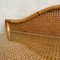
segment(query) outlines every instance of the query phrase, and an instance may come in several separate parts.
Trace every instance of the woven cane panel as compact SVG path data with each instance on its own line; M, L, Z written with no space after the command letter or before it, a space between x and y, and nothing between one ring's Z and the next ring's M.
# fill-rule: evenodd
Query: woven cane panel
M5 34L1 36L0 39L0 60L38 60L42 59L40 60L44 59L41 57L40 59L40 56L39 56L35 53L34 52L29 50L27 47L22 44L20 44L16 42L8 41L7 36Z
M60 10L51 10L53 11L46 12L35 17L30 19L31 20L29 20L25 22L15 24L11 23L13 24L10 24L11 30L16 31L28 32L33 33L44 35L55 36L60 36Z
M10 42L7 38L5 34L1 36L0 37L0 60L60 60L60 38L56 38L46 37L39 36L31 34L19 33L11 33L11 35L10 40L11 40Z

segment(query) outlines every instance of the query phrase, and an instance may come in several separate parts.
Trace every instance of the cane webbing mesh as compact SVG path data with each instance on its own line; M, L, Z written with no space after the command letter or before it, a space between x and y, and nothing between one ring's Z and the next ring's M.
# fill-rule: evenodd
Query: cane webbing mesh
M54 37L50 38L52 37L47 37L35 35L31 34L19 33L12 32L14 33L11 33L10 39L11 41L8 40L6 36L7 35L2 35L0 38L0 60L60 60L60 38L52 38Z
M42 35L56 36L60 36L60 10L53 10L49 11L39 15L38 13L38 16L36 16L27 21L20 23L10 23L10 30L13 31L22 31L27 32L36 33Z

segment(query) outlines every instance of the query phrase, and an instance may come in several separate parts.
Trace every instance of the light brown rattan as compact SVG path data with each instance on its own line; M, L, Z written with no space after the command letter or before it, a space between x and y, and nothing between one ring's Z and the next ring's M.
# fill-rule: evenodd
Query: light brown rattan
M47 37L43 36L36 35L28 33L16 32L12 32L9 34L11 34L9 39L11 40L8 40L6 34L1 35L0 38L0 60L60 60L60 38Z
M26 18L22 19L18 20L20 19L15 20L11 19L6 19L6 28L7 28L7 22L9 25L10 31L17 31L28 32L42 35L56 36L60 36L60 5L54 5L56 6L52 6L42 10L34 14L33 14L30 16ZM7 29L6 29L6 30L7 30Z

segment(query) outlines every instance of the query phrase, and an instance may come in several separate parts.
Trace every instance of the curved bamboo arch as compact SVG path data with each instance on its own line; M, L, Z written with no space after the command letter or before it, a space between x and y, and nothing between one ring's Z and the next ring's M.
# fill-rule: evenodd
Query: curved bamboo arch
M55 6L51 6L39 11L23 19L15 19L17 20L13 19L7 19L4 21L8 22L15 23L20 23L26 21L27 21L32 18L40 15L44 13L48 12L52 10L59 10L60 9L60 5L53 5Z
M6 19L5 21L6 27L6 31L18 31L31 33L43 35L55 36L59 36L60 38L60 5L56 5L49 7L39 11L23 19L15 19L17 20L10 19Z
M44 9L40 11L39 10L39 14L41 14L54 10L60 10L60 5L53 5L55 6L51 6Z

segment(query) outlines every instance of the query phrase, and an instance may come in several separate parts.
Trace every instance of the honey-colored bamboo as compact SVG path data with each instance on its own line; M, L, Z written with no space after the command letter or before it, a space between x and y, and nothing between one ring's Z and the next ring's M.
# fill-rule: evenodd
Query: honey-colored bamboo
M51 36L59 36L60 38L60 5L54 5L56 6L52 6L44 9L35 13L30 16L23 19L15 19L17 20L10 19L6 19L5 21L6 27L6 31L8 31L7 26L8 28L7 22L9 25L10 31L16 31L27 32L37 34Z
M55 5L50 7L49 7L35 13L30 16L23 19L17 19L15 20L11 19L7 19L5 20L6 30L7 33L4 34L0 36L0 60L60 60L60 5Z
M7 22L9 25L10 31L17 31L26 32L38 34L42 35L53 36L59 36L60 38L60 5L54 5L56 6L52 6L44 9L35 13L30 16L23 19L19 19L15 20L11 19L6 19L5 21L6 25L6 29L7 27ZM8 31L7 29L5 30Z

